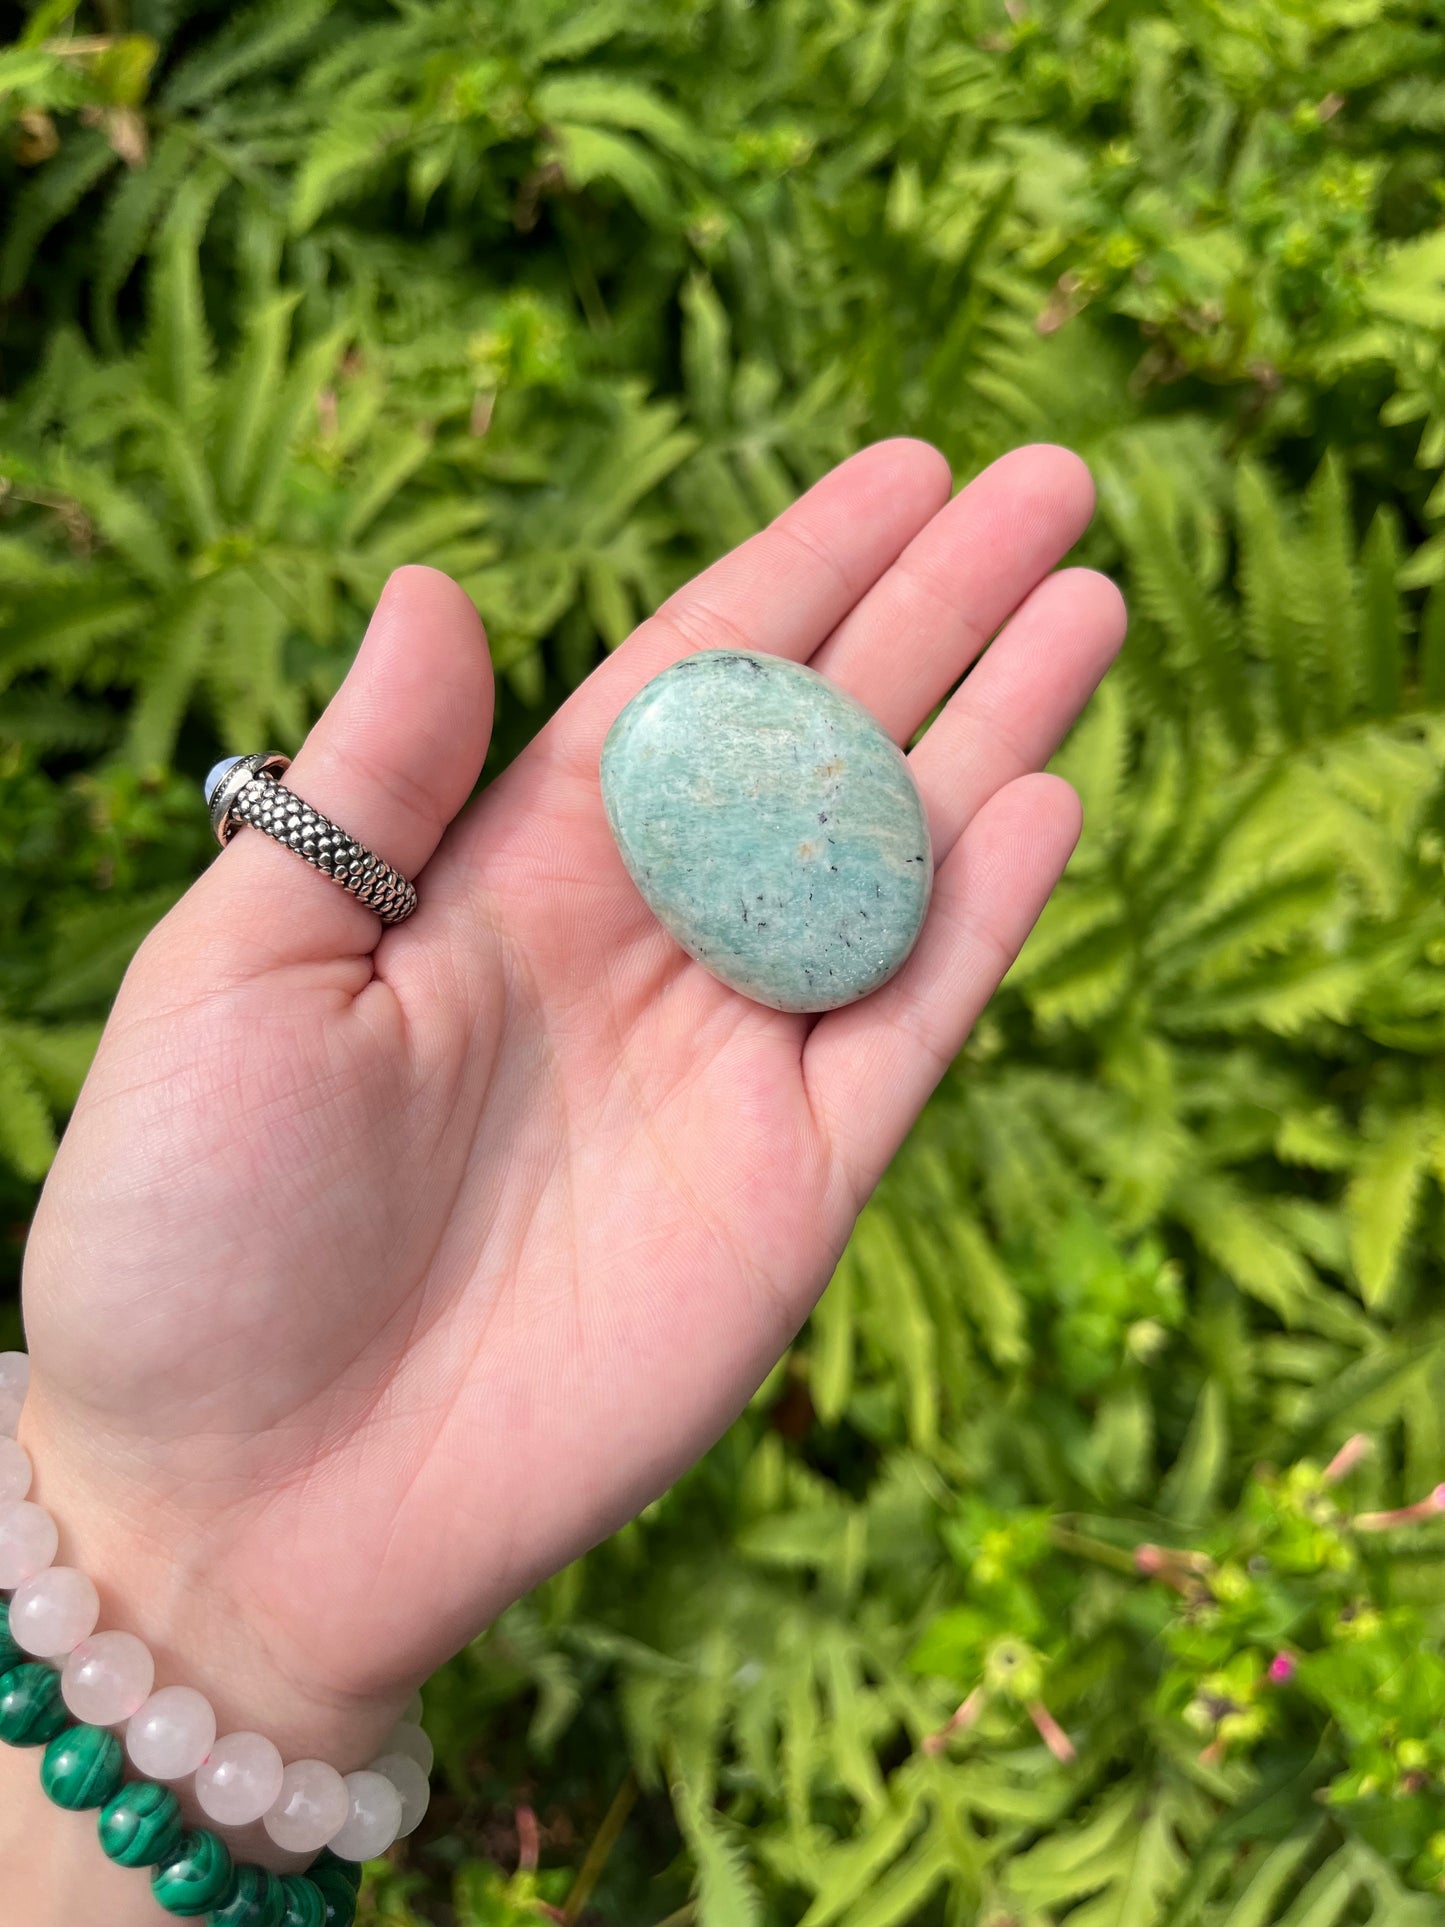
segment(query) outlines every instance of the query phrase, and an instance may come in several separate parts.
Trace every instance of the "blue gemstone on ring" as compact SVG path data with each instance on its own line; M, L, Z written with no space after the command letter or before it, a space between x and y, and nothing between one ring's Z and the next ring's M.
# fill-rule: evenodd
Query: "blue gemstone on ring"
M204 796L208 805L222 781L231 770L244 759L239 756L232 756L217 762L209 771L204 781Z

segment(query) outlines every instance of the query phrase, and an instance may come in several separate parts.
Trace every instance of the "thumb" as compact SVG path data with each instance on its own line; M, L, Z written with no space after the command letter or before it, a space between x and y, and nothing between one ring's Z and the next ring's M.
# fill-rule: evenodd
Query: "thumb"
M478 779L489 741L493 706L492 676L484 632L469 598L449 576L413 565L390 576L346 680L304 741L283 781L295 794L414 882ZM384 930L375 914L262 831L243 825L169 919L189 945L200 940L212 979L244 979L278 966L368 955ZM424 890L415 926L426 916Z

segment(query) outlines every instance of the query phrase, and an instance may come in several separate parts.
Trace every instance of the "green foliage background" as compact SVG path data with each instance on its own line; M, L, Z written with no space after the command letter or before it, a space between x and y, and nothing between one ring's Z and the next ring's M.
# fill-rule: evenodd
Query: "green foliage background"
M1020 438L1067 440L1094 464L1102 505L1087 557L1121 575L1135 615L1125 659L1058 761L1086 799L1087 838L1035 938L885 1183L811 1326L722 1445L644 1518L511 1612L428 1689L440 1784L427 1828L368 1880L367 1920L476 1927L550 1919L721 1927L1301 1927L1445 1921L1445 1557L1441 1231L1445 1197L1445 22L1427 0L291 0L237 10L186 0L48 1L0 46L0 1180L12 1271L35 1188L129 951L207 857L195 781L219 750L295 741L336 684L388 568L425 559L457 573L485 613L502 682L501 761L645 610L865 438L924 433L965 476Z

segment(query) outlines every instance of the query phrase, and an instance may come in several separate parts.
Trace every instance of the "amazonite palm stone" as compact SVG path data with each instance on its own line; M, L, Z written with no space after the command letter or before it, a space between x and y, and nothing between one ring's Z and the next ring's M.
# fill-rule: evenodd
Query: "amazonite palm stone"
M653 914L684 950L721 981L758 1003L788 1012L820 1012L846 1005L875 991L898 971L918 939L932 888L932 855L922 802L904 756L869 711L807 667L768 655L719 650L694 653L659 674L620 712L603 745L600 782L606 814L626 867Z

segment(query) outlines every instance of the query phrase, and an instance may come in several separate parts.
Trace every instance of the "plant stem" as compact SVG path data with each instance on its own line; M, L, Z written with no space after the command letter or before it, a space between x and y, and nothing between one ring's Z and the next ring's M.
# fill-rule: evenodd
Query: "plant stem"
M617 1791L589 1848L562 1910L561 1919L569 1927L576 1922L594 1889L638 1796L638 1784L634 1773L629 1770Z
M1087 1559L1133 1577L1137 1577L1137 1570L1132 1553L1093 1537L1076 1532L1067 1527L1054 1523L1049 1527L1049 1537L1056 1549Z

